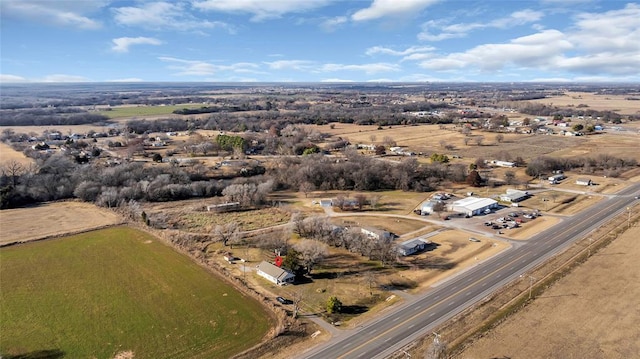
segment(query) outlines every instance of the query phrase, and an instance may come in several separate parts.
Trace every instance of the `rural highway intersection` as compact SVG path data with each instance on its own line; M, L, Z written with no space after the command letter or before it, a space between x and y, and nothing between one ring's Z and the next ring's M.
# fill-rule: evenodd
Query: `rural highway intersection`
M418 296L405 302L386 314L360 327L342 332L326 343L311 349L301 356L310 359L343 358L385 358L419 337L431 332L434 328L518 277L592 231L623 211L633 202L640 189L640 184L633 184L615 195L606 198L589 208L534 236L525 242L501 253L486 261L477 265Z

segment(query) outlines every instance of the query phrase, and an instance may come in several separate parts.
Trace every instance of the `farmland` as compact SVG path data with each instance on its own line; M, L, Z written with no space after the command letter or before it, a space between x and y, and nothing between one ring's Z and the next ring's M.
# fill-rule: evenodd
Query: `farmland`
M56 351L67 357L112 357L119 352L130 351L138 358L227 358L260 342L269 329L269 318L258 303L245 297L228 285L149 235L126 227L117 227L53 240L30 243L1 249L0 274L2 278L2 288L0 304L2 340L0 344L2 355L30 355L43 351Z
M461 359L502 357L521 358L627 358L636 357L640 351L640 335L637 324L640 319L640 313L637 306L637 299L640 294L640 272L637 265L637 257L640 253L640 248L637 244L637 239L640 235L640 227L636 226L622 235L607 247L599 252L571 274L561 279L523 310L510 318L473 344L457 358Z
M205 106L201 104L196 105L192 104L182 104L180 105L156 106L121 106L109 108L108 110L102 110L98 112L104 115L111 119L152 116L165 115L172 115L173 111L186 108L190 109Z

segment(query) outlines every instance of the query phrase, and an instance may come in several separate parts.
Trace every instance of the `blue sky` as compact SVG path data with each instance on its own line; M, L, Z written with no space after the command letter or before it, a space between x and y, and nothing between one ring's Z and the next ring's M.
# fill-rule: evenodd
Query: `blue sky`
M100 0L0 0L1 82L156 81L275 82L376 82L470 81L513 82L527 81L640 82L640 3L613 0L463 1L431 0L233 0L120 1Z

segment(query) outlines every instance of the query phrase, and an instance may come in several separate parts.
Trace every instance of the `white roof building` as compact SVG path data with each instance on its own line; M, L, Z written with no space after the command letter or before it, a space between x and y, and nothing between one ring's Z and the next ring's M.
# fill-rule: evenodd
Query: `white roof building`
M278 285L283 285L287 283L293 283L295 276L294 274L263 260L257 267L257 274L274 283Z
M488 209L492 209L498 207L498 202L494 200L489 198L471 197L467 197L454 202L449 206L450 210L454 212L463 213L470 216L477 215L482 213Z

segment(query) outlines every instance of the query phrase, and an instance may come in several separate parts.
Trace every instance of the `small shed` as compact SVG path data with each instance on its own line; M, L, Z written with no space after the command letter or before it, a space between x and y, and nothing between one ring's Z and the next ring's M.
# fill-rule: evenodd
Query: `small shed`
M591 179L585 178L577 178L575 184L577 185L588 186L592 185L592 183Z

